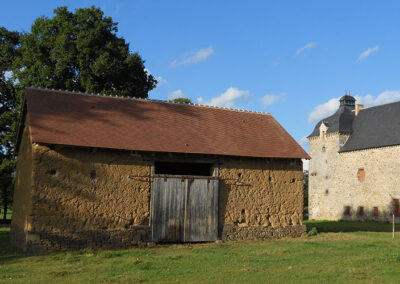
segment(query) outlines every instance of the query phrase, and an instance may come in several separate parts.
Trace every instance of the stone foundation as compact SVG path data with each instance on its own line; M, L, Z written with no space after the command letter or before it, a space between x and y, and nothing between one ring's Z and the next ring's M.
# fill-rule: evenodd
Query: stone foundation
M232 224L224 225L220 228L221 232L221 238L224 240L233 240L256 239L277 239L287 237L299 237L303 235L306 231L306 225L296 225L292 226L282 227L273 228L269 226L240 226Z
M151 241L151 232L149 226L134 226L124 230L107 230L101 231L97 230L89 231L72 232L52 233L43 231L41 232L35 232L31 231L26 233L26 242L24 250L30 252L35 252L52 251L72 249L74 250L86 248L126 248L140 246Z

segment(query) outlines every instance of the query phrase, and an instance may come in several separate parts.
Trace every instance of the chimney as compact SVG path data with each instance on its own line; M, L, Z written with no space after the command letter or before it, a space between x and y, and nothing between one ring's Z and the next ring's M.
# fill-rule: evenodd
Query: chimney
M357 116L360 110L364 108L364 105L358 104L356 104L355 109L355 115Z

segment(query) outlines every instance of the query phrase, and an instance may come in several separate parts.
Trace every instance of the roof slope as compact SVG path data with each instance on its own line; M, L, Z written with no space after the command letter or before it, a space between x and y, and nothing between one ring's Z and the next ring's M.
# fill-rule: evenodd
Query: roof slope
M319 136L320 134L320 127L322 123L326 124L328 128L326 133L342 132L340 133L347 132L352 132L352 128L354 116L354 112L353 109L345 106L341 106L337 111L337 112L332 115L331 116L321 120L315 127L313 131L308 137Z
M358 115L354 117L353 126L353 131L345 144L341 149L340 152L352 151L357 150L396 145L400 145L400 102L395 102L393 103L385 104L368 108L362 109L359 111Z
M144 151L222 155L256 157L295 158L310 158L298 144L270 114L266 114L209 107L171 103L138 99L111 97L33 88L26 88L25 93L31 138L31 142L51 144Z

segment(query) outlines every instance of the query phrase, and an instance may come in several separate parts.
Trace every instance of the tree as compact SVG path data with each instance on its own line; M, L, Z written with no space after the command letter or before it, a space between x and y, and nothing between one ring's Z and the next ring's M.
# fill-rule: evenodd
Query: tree
M117 23L112 21L111 17L105 17L102 11L96 7L77 9L74 13L69 11L66 7L60 7L54 10L54 18L41 17L37 18L28 33L10 32L0 26L0 160L0 201L6 209L12 196L13 180L12 176L15 170L14 146L24 86L32 86L95 93L144 98L148 96L148 92L154 88L157 82L152 75L145 70L144 61L138 53L132 53L124 39L117 36ZM12 71L11 79L8 71Z
M188 98L176 98L172 100L169 101L176 103L191 104L192 104L192 101Z
M14 144L18 118L18 109L20 102L17 96L10 73L14 59L17 53L16 49L19 43L19 32L11 32L3 27L0 27L0 204L4 211L3 218L5 221L8 205L12 200L13 178L13 174L15 170L16 161L14 155Z
M122 38L117 36L117 23L112 21L111 17L105 17L100 9L94 7L78 9L73 12L68 11L67 7L60 7L54 10L55 16L51 18L41 17L35 20L30 33L24 34L21 38L21 44L18 50L21 55L15 63L14 72L21 86L34 86L92 93L99 93L144 98L148 96L148 92L154 88L157 82L152 75L147 72L144 67L144 61L138 53L130 53L129 44Z

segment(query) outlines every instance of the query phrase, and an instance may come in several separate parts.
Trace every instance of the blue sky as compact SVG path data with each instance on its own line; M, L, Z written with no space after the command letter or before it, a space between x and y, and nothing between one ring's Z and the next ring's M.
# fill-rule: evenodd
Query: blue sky
M347 88L362 103L368 106L400 99L399 67L400 63L400 2L395 1L186 1L3 1L0 13L0 25L12 30L29 31L34 19L42 15L52 17L54 7L65 5L72 9L96 5L120 24L118 35L125 38L133 51L138 51L146 61L146 67L159 81L159 86L149 94L149 98L164 99L179 95L189 97L195 102L271 113L297 141L304 145L304 137L310 134L317 121L333 112L338 106L337 100Z

